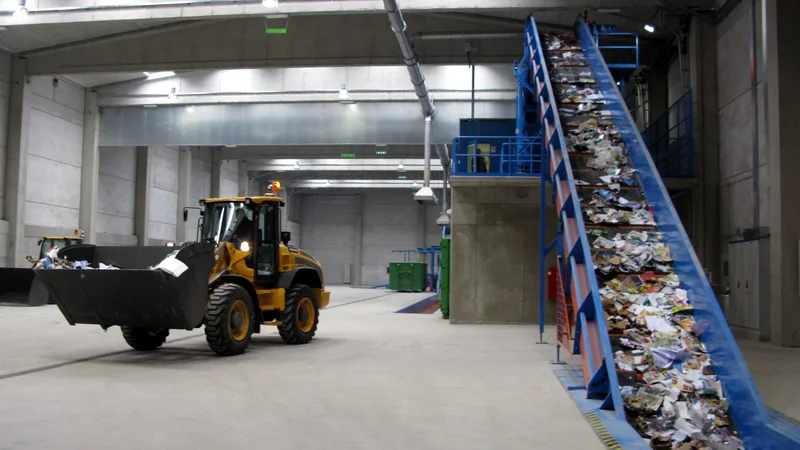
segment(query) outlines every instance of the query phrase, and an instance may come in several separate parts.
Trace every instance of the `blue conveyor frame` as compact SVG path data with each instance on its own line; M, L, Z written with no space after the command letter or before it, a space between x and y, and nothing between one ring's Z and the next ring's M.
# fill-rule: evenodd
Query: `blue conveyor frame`
M714 368L730 406L730 413L746 448L777 449L800 448L800 433L797 428L773 420L765 406L673 204L631 115L583 17L579 16L575 24L575 29L599 88L604 95L609 109L627 147L629 158L637 172L640 184L666 242L670 248L675 270L688 294L695 311L696 329L705 344ZM587 397L603 400L602 409L612 410L617 419L624 419L624 411L611 346L591 257L590 249L570 164L567 145L559 117L535 20L530 16L526 27L525 52L531 67L530 83L535 89L543 131L542 174L541 202L545 205L550 187L558 214L559 237L555 240L564 266L564 289L579 300L573 354L580 354L583 360ZM544 306L545 264L546 252L542 251L540 263L540 302ZM540 230L545 230L546 216L542 207Z

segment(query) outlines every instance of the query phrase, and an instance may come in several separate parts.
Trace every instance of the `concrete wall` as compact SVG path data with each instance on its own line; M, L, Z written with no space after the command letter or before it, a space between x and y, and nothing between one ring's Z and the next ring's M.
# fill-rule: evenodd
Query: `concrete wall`
M358 230L357 222L361 221L361 285L380 285L388 283L387 267L390 261L403 261L402 255L390 253L394 249L414 249L425 246L439 245L441 230L435 223L439 211L436 206L424 207L414 202L411 190L389 189L370 189L366 190L347 190L342 193L302 195L302 201L298 208L296 198L301 196L292 196L291 201L300 212L300 244L293 238L293 242L309 252L322 263L328 283L339 284L351 281L344 279L344 266L350 264L352 273L359 257L356 253Z
M355 245L355 197L351 195L314 195L304 197L302 204L301 223L301 230L303 245L303 249L312 254L322 265L324 270L326 284L344 284L344 266L348 264L353 265L355 261L354 253Z
M682 58L682 63L677 54L670 64L667 75L667 80L668 84L667 91L667 106L674 104L685 92L684 86L687 90L689 88L690 78L689 56L684 47ZM683 73L683 80L681 77L681 63L682 65Z
M136 147L100 147L100 155L98 191L97 242L102 245L137 245L137 239L134 233L136 171Z
M31 93L26 97L30 107L28 135L28 149L25 215L25 254L38 254L37 239L44 234L71 234L79 225L80 192L85 90L61 78L56 85L53 77L44 76L29 77L29 83L26 87Z
M239 160L226 160L222 162L221 171L220 193L220 197L234 197L238 195L239 179Z
M153 173L151 180L149 198L149 226L150 240L149 245L158 245L167 241L174 241L176 237L178 186L178 149L170 147L155 147L154 160L152 167Z
M8 121L11 69L11 58L9 54L0 51L0 267L7 266L8 238L8 223L5 219L4 215L5 195L5 169L8 128Z
M741 2L717 29L718 104L719 136L720 230L719 238L724 261L727 261L728 241L740 235L744 230L754 227L753 144L753 127L758 126L759 151L760 155L758 163L759 183L757 191L759 206L759 226L769 227L769 200L768 153L764 141L765 131L763 113L764 97L761 64L760 38L757 44L758 104L760 108L758 121L753 115L749 49L752 15L751 2ZM757 34L760 37L760 1L756 8Z
M461 187L453 186L452 224L450 318L451 323L537 323L539 316L539 261L540 253L539 204L540 192L538 187ZM554 210L550 218L547 233L548 241L552 240L557 232ZM545 315L546 322L555 322L555 305L548 302ZM555 258L546 265L554 266Z
M207 147L192 147L192 166L190 178L191 185L190 190L190 199L189 206L199 206L199 200L211 197L211 179L213 159L212 154L212 149ZM188 218L189 226L188 239L194 239L197 235L197 221L200 213L196 210L190 210Z

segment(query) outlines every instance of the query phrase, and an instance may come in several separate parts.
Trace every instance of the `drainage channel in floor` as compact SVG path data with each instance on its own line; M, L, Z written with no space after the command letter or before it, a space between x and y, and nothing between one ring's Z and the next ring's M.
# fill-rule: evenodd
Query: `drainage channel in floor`
M440 302L438 294L434 294L410 305L396 311L396 313L411 314L432 314L439 310Z

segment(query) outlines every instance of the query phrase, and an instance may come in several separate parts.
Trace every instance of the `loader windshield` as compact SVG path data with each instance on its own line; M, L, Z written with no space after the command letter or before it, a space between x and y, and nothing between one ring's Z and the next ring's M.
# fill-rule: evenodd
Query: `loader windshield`
M206 205L206 211L204 215L203 230L203 240L207 242L232 242L238 231L249 223L252 224L253 216L253 210L240 202L227 202L225 203L214 203Z

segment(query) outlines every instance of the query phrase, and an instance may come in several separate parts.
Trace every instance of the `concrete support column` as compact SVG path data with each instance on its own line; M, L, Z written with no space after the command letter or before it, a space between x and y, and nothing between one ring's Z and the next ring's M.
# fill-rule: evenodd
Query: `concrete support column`
M797 178L800 171L800 154L797 150L797 131L800 127L800 116L796 113L800 108L800 93L796 85L800 77L800 61L795 50L800 46L800 36L796 32L796 19L800 14L800 2L794 0L765 1L764 14L766 49L766 112L768 159L770 190L770 243L771 337L774 344L789 347L800 347L800 288L798 284L800 233L800 210L797 206Z
M239 160L239 170L238 195L241 197L245 197L251 195L250 182L248 174L248 166L247 161L243 160Z
M425 236L426 238L425 227L427 216L426 205L419 205L417 211L417 225L418 223L416 239L417 244L417 248L422 248L426 247Z
M211 197L216 198L220 197L221 184L222 180L222 165L221 150L215 147L212 151L211 180Z
M357 194L355 197L355 207L354 226L355 230L354 249L354 261L352 273L352 285L357 286L361 285L362 281L363 251L363 221L364 211L362 194Z
M136 160L136 186L135 209L134 232L138 239L138 245L148 245L149 237L149 216L150 180L152 173L153 152L150 147L137 147Z
M11 267L23 267L28 264L24 259L24 236L28 145L30 105L26 100L28 93L26 87L27 83L26 64L25 59L13 58L10 88L8 128L8 144L6 157L4 218L8 223L8 240L7 265Z
M689 77L692 90L692 106L694 125L695 177L699 183L692 191L693 220L689 230L693 238L694 247L698 257L706 269L711 271L713 280L718 281L722 279L720 227L719 184L719 131L717 97L717 86L716 29L701 20L693 19L690 30L688 51L690 72Z
M189 227L190 225L188 221L184 221L183 214L184 209L188 206L195 206L190 204L192 153L190 147L179 147L178 187L177 216L176 239L179 243L189 240Z
M85 107L81 172L80 208L79 221L79 226L84 231L86 242L96 244L96 225L98 205L99 161L99 121L100 117L96 93L88 90L85 95Z

